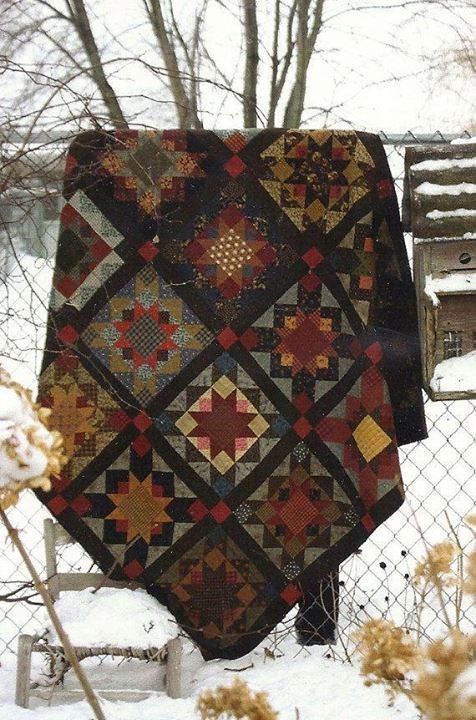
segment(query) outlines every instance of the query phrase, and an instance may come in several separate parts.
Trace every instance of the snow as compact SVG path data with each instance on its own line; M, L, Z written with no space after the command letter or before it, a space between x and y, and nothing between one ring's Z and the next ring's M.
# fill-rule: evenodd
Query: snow
M0 354L2 366L14 376L16 381L36 392L45 339L48 304L53 272L51 264L40 258L35 258L26 254L18 253L16 258L7 269L5 279L0 273ZM20 241L12 239L13 247L21 247Z
M411 166L410 170L419 172L422 171L438 171L457 168L476 168L476 158L449 158L447 159L438 159L422 161Z
M183 720L199 720L195 709L197 698L201 691L223 685L231 685L237 676L248 683L253 692L260 691L267 692L273 708L278 712L280 720L295 720L297 707L300 720L371 720L417 720L419 714L405 698L400 698L391 706L381 687L365 687L356 666L327 658L327 649L316 647L302 649L290 635L279 647L279 651L274 660L264 653L265 647L270 648L270 642L265 642L240 660L216 660L205 663L197 651L187 640L184 644L184 697L175 701L157 691L160 668L153 664L134 661L120 664L106 659L101 666L85 660L82 664L96 688L120 687L129 690L132 699L134 689L149 691L150 696L131 702L103 700L103 709L107 720L169 720L176 718ZM30 710L20 709L13 704L14 680L14 658L8 655L0 670L0 701L3 720L81 720L91 720L91 711L84 701L65 704L71 697L76 681L70 672L66 677L65 690L57 689L53 694L51 707L47 707L45 700L32 699ZM72 699L78 699L78 693Z
M473 661L465 671L460 674L455 682L455 688L462 699L472 699L476 704L476 661Z
M427 195L456 195L476 193L476 184L472 183L464 182L452 185L444 185L428 182L424 182L415 188L415 193Z
M476 136L472 136L470 137L466 137L456 138L451 141L451 144L476 144Z
M470 392L476 390L476 349L462 356L445 359L436 365L430 384L431 388L436 392Z
M417 236L413 238L413 244L417 244L432 243L436 241L439 243L452 242L456 240L465 239L465 240L476 239L476 233L468 232L464 233L462 237L458 236L447 237L443 236L437 236L422 238Z
M38 419L29 401L13 388L0 384L0 487L13 486L20 482L42 477L46 470L48 463L47 455L42 447L52 448L55 438ZM10 378L0 369L0 383L8 383Z
M476 272L465 273L460 272L456 273L450 273L442 278L436 278L431 275L427 275L425 281L425 294L430 297L434 305L438 306L440 302L437 294L444 292L461 292L476 291Z
M177 625L175 619L166 608L144 590L139 589L135 590L102 587L95 592L90 588L79 591L63 591L55 604L55 608L65 629L73 644L95 647L115 646L120 647L161 648L171 639L177 635ZM48 630L47 640L52 644L60 644L53 629L46 623Z
M453 210L443 211L436 209L426 213L426 217L430 219L437 219L453 217L476 217L476 210L464 208L459 208Z

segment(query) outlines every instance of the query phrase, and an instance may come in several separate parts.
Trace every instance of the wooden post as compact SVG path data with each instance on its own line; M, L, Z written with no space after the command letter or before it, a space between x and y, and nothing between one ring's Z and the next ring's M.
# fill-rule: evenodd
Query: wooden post
M34 641L34 637L26 634L21 634L18 639L17 660L16 688L15 701L18 706L25 708L29 707L30 686L31 678L31 662L32 648Z
M181 697L182 663L182 642L179 636L168 641L167 646L166 682L166 691L168 696L172 698L177 699Z
M59 595L59 586L57 574L56 549L54 521L50 518L46 518L44 521L44 535L45 555L47 579L47 584L50 595L54 601L58 599Z

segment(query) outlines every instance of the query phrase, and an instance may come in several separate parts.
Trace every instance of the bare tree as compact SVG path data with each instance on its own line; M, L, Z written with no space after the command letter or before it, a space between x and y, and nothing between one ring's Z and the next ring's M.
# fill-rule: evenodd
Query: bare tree
M124 93L119 90L121 72L127 65L148 76L147 89L139 98L154 106L167 104L174 109L177 128L197 128L207 126L208 111L202 97L213 88L213 98L232 103L233 113L241 106L244 127L299 127L303 121L307 91L313 77L310 71L313 61L321 51L323 34L345 27L346 22L358 12L384 21L386 11L399 8L411 19L425 13L430 19L439 10L439 23L444 22L457 33L455 53L474 72L470 25L465 31L461 13L474 11L474 0L387 0L374 4L368 0L343 3L326 0L239 0L201 0L180 6L181 0L142 0L137 4L138 12L131 20L131 27L141 31L141 42L129 41L129 37L116 36L107 23L100 24L92 0L5 0L0 69L7 78L21 79L21 90L16 96L16 113L2 119L1 126L7 121L23 125L32 120L32 99L46 104L39 117L51 119L53 107L57 104L56 122L61 123L90 121L119 128L141 120L132 107L137 97L135 83L130 82ZM236 66L231 75L210 40L208 26L217 11L221 12L225 23L233 28L234 46L228 52L238 54ZM398 67L389 69L389 78L398 77ZM25 61L29 53L35 58L33 64ZM51 89L55 90L54 97L46 98ZM322 111L333 112L329 106Z

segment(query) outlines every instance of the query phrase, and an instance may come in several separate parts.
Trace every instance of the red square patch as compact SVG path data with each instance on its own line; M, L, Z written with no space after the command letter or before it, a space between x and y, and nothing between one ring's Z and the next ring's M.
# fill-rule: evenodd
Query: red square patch
M302 392L294 398L293 401L294 406L301 412L304 413L311 407L312 407L313 403L306 393Z
M304 261L308 264L309 267L314 268L322 262L323 258L322 254L318 251L316 247L312 247L306 251L302 257Z
M310 272L301 278L300 283L308 292L315 290L321 283L321 280L314 273Z
M246 166L245 164L238 155L233 155L225 164L224 162L224 167L229 174L234 177L242 173Z
M240 342L246 349L251 350L258 344L258 337L256 333L252 328L248 328L240 337Z
M141 457L142 457L150 450L151 446L150 442L145 436L141 434L133 441L132 446L133 450Z
M67 503L61 495L57 495L57 496L53 498L48 502L48 506L52 513L56 516L66 509L69 505Z
M227 349L237 341L238 337L234 331L230 327L226 327L221 331L217 337L218 342L226 349Z
M222 501L221 501L211 509L210 513L215 520L219 523L224 522L228 518L231 513L231 511L227 505Z
M139 576L143 572L143 568L141 564L135 559L130 562L124 566L124 571L127 576L133 579Z
M81 516L85 514L90 510L91 506L90 502L84 495L80 495L71 502L71 507L77 514Z
M304 417L301 417L294 423L293 428L298 435L302 438L306 437L311 431L312 427L308 420Z
M365 353L374 364L375 364L381 360L383 356L382 349L380 343L374 341L370 346L366 348Z
M58 332L58 336L61 341L66 344L71 344L75 343L79 336L79 333L71 325L67 325Z
M152 241L148 241L141 246L138 251L141 256L146 260L149 261L153 259L159 253L158 249Z
M133 422L136 427L142 432L148 428L152 425L152 421L146 413L141 412L134 418Z
M291 606L295 604L296 601L300 598L302 594L299 588L293 583L289 583L284 589L281 593L281 598Z
M188 513L191 516L193 520L197 522L207 515L208 510L204 503L199 500L195 500L189 508Z

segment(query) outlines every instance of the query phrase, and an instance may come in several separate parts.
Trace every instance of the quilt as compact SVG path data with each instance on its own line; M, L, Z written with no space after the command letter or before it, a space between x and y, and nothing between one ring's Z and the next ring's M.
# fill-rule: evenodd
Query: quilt
M329 574L402 504L404 496L397 446L427 437L423 405L415 294L402 232L394 186L382 143L377 135L355 131L294 129L128 130L83 132L70 144L65 167L64 198L38 401L52 409L53 426L63 433L69 462L49 493L37 492L42 502L106 573L117 580L135 580L167 606L207 658L237 658L258 645L301 598L304 588Z

